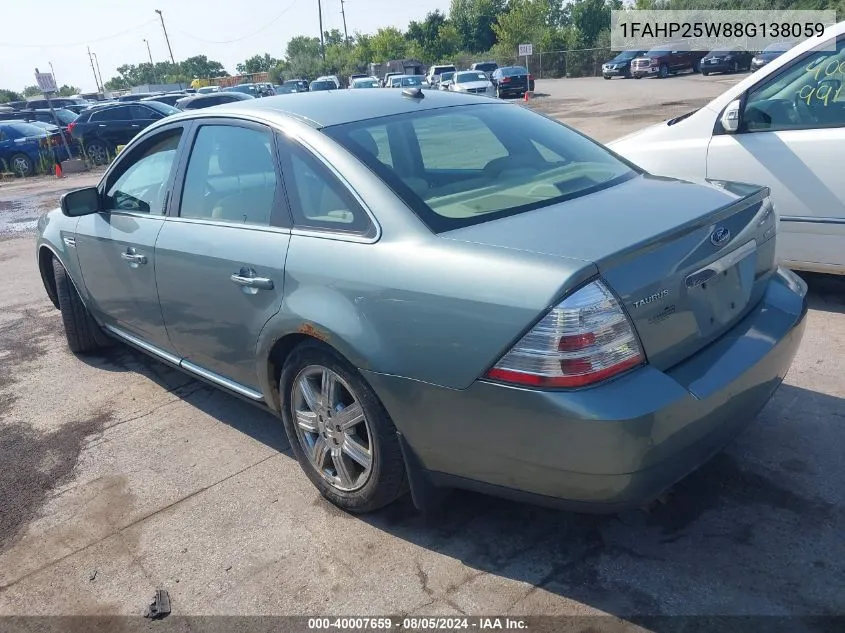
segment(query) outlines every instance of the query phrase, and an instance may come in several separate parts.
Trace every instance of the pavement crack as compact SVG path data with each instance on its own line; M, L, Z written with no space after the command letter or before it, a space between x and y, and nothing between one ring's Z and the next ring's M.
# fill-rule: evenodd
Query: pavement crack
M435 592L429 585L429 577L427 573L423 570L421 565L418 560L416 563L416 573L421 585L422 590L429 596L434 596Z

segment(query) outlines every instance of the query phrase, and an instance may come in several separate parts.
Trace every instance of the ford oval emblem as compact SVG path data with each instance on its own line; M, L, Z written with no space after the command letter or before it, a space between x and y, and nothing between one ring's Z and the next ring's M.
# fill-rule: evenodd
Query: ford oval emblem
M722 247L730 240L731 236L730 230L725 227L721 226L718 227L711 233L710 238L711 243L717 247Z

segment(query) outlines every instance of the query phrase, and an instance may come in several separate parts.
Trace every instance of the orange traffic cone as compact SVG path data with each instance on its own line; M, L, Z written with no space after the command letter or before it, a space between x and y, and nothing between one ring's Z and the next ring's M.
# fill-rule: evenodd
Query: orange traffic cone
M530 100L530 92L528 91L527 90L524 94L524 100L527 104Z
M55 165L55 177L58 178L63 178L63 174L61 166L61 164L57 162Z

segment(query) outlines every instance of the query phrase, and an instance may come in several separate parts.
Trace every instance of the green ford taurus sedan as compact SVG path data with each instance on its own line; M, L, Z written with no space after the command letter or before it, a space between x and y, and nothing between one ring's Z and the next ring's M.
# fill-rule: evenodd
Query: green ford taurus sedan
M651 176L571 129L520 106L473 95L409 91L333 91L260 99L171 116L144 130L117 156L98 186L66 194L59 208L40 218L36 253L46 291L62 315L70 350L90 354L114 338L276 413L306 474L324 496L347 511L364 512L386 505L410 490L417 505L427 507L439 489L461 487L589 511L613 511L645 503L710 458L752 420L783 380L802 337L807 286L774 260L778 219L765 188L726 182L697 184Z

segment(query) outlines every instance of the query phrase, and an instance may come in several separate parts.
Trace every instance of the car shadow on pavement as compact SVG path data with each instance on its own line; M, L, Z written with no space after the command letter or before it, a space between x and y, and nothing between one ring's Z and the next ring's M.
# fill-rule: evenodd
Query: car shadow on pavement
M218 388L190 376L184 372L161 362L124 344L116 342L113 346L107 348L96 354L78 355L78 359L93 367L106 371L138 373L153 381L169 392L206 414L280 452L289 453L290 447L281 420L262 408L247 402Z
M845 313L845 276L804 272L797 273L805 280L809 289L808 302L811 309L842 314Z
M561 597L634 622L639 618L669 615L813 615L845 612L845 594L836 589L845 577L845 546L839 535L845 533L845 461L837 456L845 436L845 400L784 384L764 411L734 443L671 490L664 504L619 515L580 515L521 504L466 492L449 494L436 514L419 515L408 500L361 518L377 528L436 553L459 560L477 573L469 574L470 580L431 598L445 609L467 603L460 598L484 590L483 576L488 574L515 581L505 601L491 610L520 615L562 612ZM664 621L664 630L678 630L678 622ZM652 630L661 630L660 622L648 621Z

